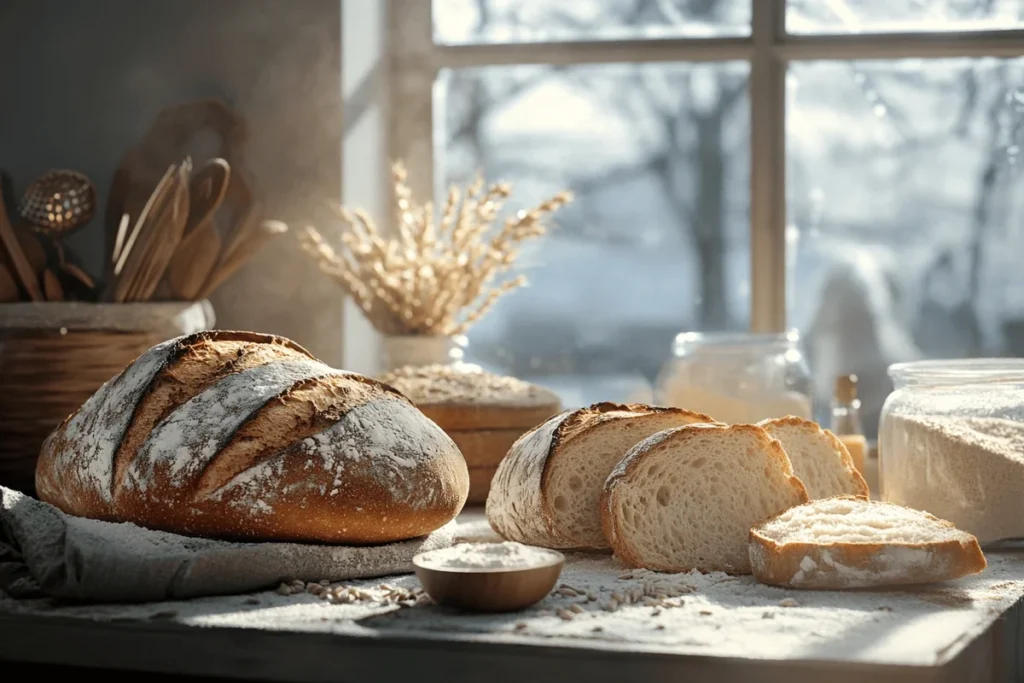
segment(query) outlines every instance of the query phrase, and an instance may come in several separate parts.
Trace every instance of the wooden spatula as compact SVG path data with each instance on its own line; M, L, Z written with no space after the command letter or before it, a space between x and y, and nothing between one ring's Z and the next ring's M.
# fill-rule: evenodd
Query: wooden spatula
M42 281L47 300L52 302L64 300L64 291L59 279L54 271L49 268L44 269Z
M248 239L239 245L233 253L220 263L204 284L198 295L199 298L206 298L229 277L247 260L268 242L275 237L287 232L288 226L283 222L272 220L266 220L250 235Z
M18 287L9 270L4 265L0 264L0 303L10 303L18 301L20 297Z
M13 267L13 275L17 277L22 287L33 301L43 301L44 297L39 285L39 279L23 250L13 227L9 221L6 206L0 194L0 243L6 252Z
M172 296L180 301L195 301L202 289L204 284L218 262L221 252L221 239L213 224L207 222L190 236L188 248L180 250L176 253L167 273L167 279Z
M226 194L231 178L230 166L227 161L221 158L215 158L208 161L192 174L189 184L189 196L190 200L188 218L182 242L184 246L189 236L201 226L211 221L213 215L221 204Z

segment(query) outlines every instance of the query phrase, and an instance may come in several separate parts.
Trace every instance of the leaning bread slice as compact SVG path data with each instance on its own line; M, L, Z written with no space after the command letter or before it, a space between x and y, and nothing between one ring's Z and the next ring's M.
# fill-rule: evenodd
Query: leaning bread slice
M493 529L509 540L552 548L604 549L608 547L601 529L599 504L602 487L609 473L630 448L647 436L662 430L696 422L714 422L709 416L681 409L635 404L598 403L582 409L562 412L526 433L515 442L496 470L486 502L486 513Z
M840 496L810 502L790 509L752 528L750 534L749 555L755 579L767 584L803 589L844 589L938 582L978 573L988 565L975 537L928 513L894 504L848 496Z
M663 431L642 441L629 452L607 479L602 496L602 520L604 532L617 557L629 565L664 571L723 571L735 574L750 574L748 543L750 526L808 500L803 484L794 474L788 459L779 442L755 425L696 424Z
M831 431L822 428L815 422L795 416L782 417L757 423L774 438L780 441L790 460L795 474L801 479L811 499L845 495L868 497L869 491L866 481L856 468L846 447Z

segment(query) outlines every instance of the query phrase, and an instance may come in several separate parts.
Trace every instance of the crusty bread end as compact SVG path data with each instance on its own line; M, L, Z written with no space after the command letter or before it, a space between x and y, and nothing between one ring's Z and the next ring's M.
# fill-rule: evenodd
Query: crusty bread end
M801 589L830 589L873 588L896 585L932 583L975 574L985 569L987 562L975 537L928 513L885 502L867 500L853 496L837 496L794 507L753 527L749 536L749 554L753 574L761 583Z

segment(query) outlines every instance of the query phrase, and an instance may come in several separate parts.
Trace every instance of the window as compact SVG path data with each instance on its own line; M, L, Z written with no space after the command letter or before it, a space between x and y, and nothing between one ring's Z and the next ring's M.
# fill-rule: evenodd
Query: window
M825 405L836 373L859 373L869 430L889 387L885 369L892 362L921 357L1024 355L1024 297L1017 260L1024 251L1024 182L1020 160L1024 137L1024 0L573 0L432 0L395 0L393 25L399 86L393 110L394 153L419 163L428 191L466 180L479 168L514 185L513 204L520 207L569 186L578 199L556 216L556 228L522 258L532 285L505 298L469 335L469 357L483 365L553 387L570 407L598 400L649 400L651 387L678 331L800 329L816 378L816 398Z

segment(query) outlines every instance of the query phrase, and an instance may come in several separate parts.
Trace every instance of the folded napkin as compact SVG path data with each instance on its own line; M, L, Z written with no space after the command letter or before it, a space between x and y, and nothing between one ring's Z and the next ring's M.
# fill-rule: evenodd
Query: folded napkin
M48 596L100 602L143 602L245 592L267 588L289 579L338 581L412 572L412 558L417 553L453 545L457 525L453 521L428 536L380 546L339 546L284 543L240 543L189 537L145 529L129 523L111 523L71 516L46 503L0 485L0 590L15 598Z

